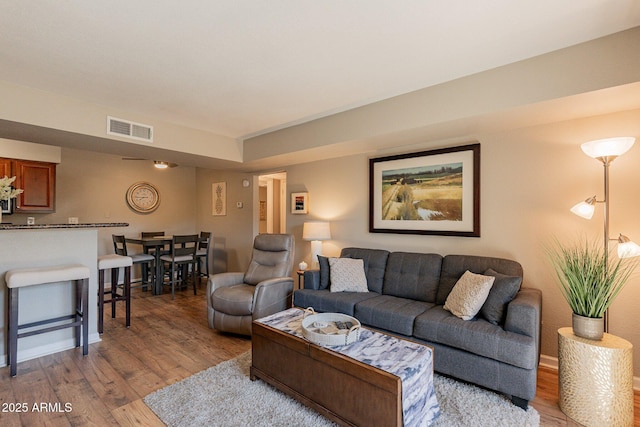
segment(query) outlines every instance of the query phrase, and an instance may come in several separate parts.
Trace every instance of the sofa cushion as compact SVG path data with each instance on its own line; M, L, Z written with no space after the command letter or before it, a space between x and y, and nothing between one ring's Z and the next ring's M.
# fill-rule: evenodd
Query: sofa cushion
M537 365L536 343L534 338L528 336L506 331L499 326L492 324L481 318L477 318L470 321L464 321L447 311L441 306L435 306L417 317L416 316L413 334L416 338L453 347L525 369L535 369Z
M434 304L386 295L382 295L377 297L365 300L356 304L355 311L355 316L362 324L386 330L408 336L412 336L415 318L434 305Z
M479 312L487 298L491 288L495 280L495 276L486 276L473 273L467 270L457 282L445 301L444 308L463 320L470 320Z
M367 281L364 271L364 263L362 259L342 258L329 258L331 280L330 287L330 292L368 292Z
M437 254L424 254L400 252L392 252L388 258L384 279L383 294L387 295L427 302L435 302L438 286L442 261L442 256Z
M496 277L494 283L485 302L480 311L480 315L492 324L499 325L503 324L506 314L506 307L508 303L512 301L515 296L520 289L522 281L522 277L505 275L497 272L492 269L488 269L484 274Z
M506 275L523 277L523 272L522 267L518 262L505 259L480 256L462 255L446 255L443 260L440 280L437 295L436 304L443 305L458 279L468 270L477 274L482 274L489 268Z
M330 268L329 261L328 257L323 257L325 256L318 255L319 267L320 280L320 284L319 289L325 289L329 288L330 282Z
M329 289L320 290L304 289L294 291L293 302L295 306L304 308L313 307L316 312L338 312L353 316L354 314L355 305L360 302L380 295L373 292L351 292L331 293Z
M389 252L385 250L372 249L356 248L343 248L341 252L341 257L355 258L362 259L364 263L365 274L367 278L368 289L379 294L382 293L384 275Z

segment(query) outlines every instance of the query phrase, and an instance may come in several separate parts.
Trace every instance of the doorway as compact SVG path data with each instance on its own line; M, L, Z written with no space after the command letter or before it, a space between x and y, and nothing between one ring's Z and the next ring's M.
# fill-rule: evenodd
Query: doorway
M257 206L258 210L258 230L260 234L268 233L273 234L286 233L286 171L258 176L258 202Z

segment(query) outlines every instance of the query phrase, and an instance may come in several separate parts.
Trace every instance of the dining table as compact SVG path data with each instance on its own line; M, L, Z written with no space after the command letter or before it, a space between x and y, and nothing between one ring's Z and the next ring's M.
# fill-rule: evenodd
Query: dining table
M125 237L126 244L130 244L139 245L143 247L143 252L147 254L151 253L154 255L155 267L155 280L152 287L152 291L153 295L158 295L163 293L163 281L162 266L160 260L160 256L164 253L163 248L167 245L171 245L173 241L173 236L155 236L153 237ZM151 249L156 249L152 251Z

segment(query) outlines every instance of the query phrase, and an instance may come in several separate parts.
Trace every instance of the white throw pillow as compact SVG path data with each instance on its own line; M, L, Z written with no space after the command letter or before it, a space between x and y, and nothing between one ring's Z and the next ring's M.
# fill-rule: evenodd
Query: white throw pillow
M467 270L456 283L446 300L443 308L449 311L456 316L464 320L470 320L479 312L487 298L495 280L495 277L482 275L473 273Z
M364 270L364 262L362 259L348 258L329 258L330 272L330 292L368 292L366 276Z

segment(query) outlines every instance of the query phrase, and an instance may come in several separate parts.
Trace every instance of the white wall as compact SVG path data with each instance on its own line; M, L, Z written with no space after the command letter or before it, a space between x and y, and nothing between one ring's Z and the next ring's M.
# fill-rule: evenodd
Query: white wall
M323 243L324 254L338 255L342 247L356 246L427 253L488 255L514 259L523 265L525 274L524 286L541 289L543 293L543 315L542 354L557 356L557 329L571 324L571 311L559 292L551 269L546 259L544 247L554 236L571 239L581 235L602 239L603 216L601 208L592 221L586 221L570 213L569 208L579 201L595 194L602 198L603 175L601 163L586 156L579 147L581 143L593 139L618 135L640 136L640 110L538 126L499 133L477 135L454 144L477 141L481 142L481 238L368 233L368 159L395 153L403 153L447 146L451 142L433 141L367 155L359 155L287 167L288 192L310 191L310 215L288 215L288 230L296 236L296 264L303 259L310 262L310 243L301 239L303 221L325 219L331 222L332 240ZM637 187L640 182L640 140L632 150L615 161L611 168L611 235L622 232L640 244L640 224L635 213L640 207ZM631 341L636 347L640 346L640 313L633 302L640 300L640 272L638 270L610 310L610 332ZM636 376L640 375L640 356L634 351Z

